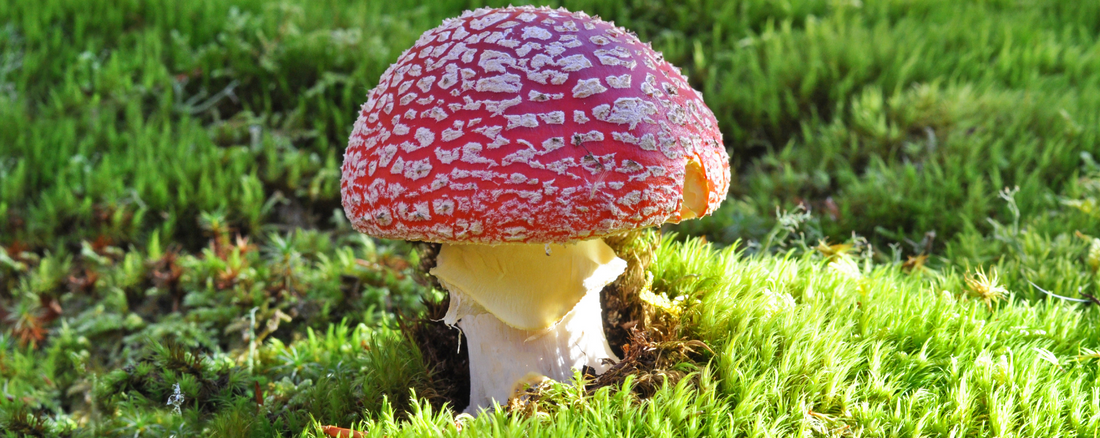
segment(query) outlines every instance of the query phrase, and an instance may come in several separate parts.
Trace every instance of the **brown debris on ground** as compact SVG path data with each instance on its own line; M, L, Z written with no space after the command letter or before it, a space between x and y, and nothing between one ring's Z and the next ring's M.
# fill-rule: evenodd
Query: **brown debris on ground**
M442 245L437 243L420 242L416 247L416 250L419 255L420 259L415 276L417 283L430 288L441 291L446 291L435 277L429 274L429 271L436 266L436 258ZM446 307L444 307L444 312L446 311Z
M686 362L695 362L704 350L714 353L707 345L700 340L670 339L672 335L653 329L645 331L630 329L631 342L623 346L625 353L624 357L606 372L586 383L585 390L590 394L601 388L611 386L616 387L622 384L628 376L633 376L632 392L643 399L651 397L664 384L674 385L687 376L686 372L676 366Z
M697 362L704 350L714 353L703 341L682 339L658 341L654 339L668 337L663 333L652 330L646 331L630 328L630 342L623 346L625 353L624 357L606 372L598 376L584 375L585 393L590 396L603 387L620 388L629 377L634 377L629 389L636 401L650 398L664 385L672 386L693 375L679 364ZM551 387L545 382L539 385L529 388L522 394L509 400L507 406L508 412L529 417L539 415L545 415L548 407L561 404L554 394L546 391Z
M632 337L630 333L632 329L644 329L650 324L649 317L653 313L639 297L646 283L646 273L655 256L655 252L660 243L660 233L652 229L635 230L604 238L605 242L613 249L618 256L627 262L627 267L623 274L601 292L601 306L603 310L604 330L612 351L619 357L624 357L624 346L630 342Z
M651 285L648 270L654 259L661 237L657 229L643 229L604 238L605 242L628 264L625 272L601 292L605 333L612 350L621 360L599 377L585 372L586 392L591 393L602 387L619 387L628 376L633 376L632 392L641 399L651 397L664 383L675 384L688 375L678 364L697 361L704 350L711 351L702 341L682 339L678 315L672 315L642 299L640 294ZM427 397L435 409L447 403L456 411L462 411L469 403L469 360L464 337L459 330L441 322L450 302L445 298L437 303L425 299L426 315L411 322L400 321L402 329L418 347L429 371L429 379L435 393L421 395ZM440 244L422 244L418 249L420 253L419 283L443 291L437 280L426 272L434 267ZM539 412L544 384L530 389L524 396L508 401L509 411L529 415Z

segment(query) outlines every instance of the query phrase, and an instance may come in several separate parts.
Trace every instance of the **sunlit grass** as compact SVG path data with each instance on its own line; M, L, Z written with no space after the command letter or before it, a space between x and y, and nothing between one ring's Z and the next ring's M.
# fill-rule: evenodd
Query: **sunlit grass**
M660 390L652 399L640 400L629 391L629 381L622 390L603 388L590 395L573 385L556 385L543 392L542 411L527 417L509 416L501 410L472 419L432 410L421 402L405 423L389 404L356 427L373 436L416 436L424 434L475 436L510 436L520 432L532 436L768 436L1002 436L1090 436L1100 430L1100 395L1096 363L1087 359L1100 340L1092 327L1098 320L1097 310L1059 302L1028 303L1013 299L989 306L967 294L966 276L950 272L939 278L902 272L899 265L866 265L855 259L849 270L815 253L794 257L746 258L729 249L717 252L693 240L663 245L653 268L661 293L687 297L685 321L716 352L694 378ZM685 271L696 277L685 282Z

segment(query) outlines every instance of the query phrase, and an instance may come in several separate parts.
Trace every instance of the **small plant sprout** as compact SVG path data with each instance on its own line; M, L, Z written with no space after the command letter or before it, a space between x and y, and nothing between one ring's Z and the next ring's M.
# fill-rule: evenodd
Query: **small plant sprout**
M820 239L814 249L817 251L828 260L832 260L840 256L842 256L848 253L854 248L853 244L844 243L838 244L829 244L826 239Z
M173 393L169 397L167 401L166 405L172 406L174 411L177 415L181 415L181 406L184 402L185 398L182 393L180 388L180 384L178 382L173 385Z
M1020 190L1019 186L1011 188L1006 187L999 192L998 196L1005 201L1013 217L1012 235L1015 236L1019 235L1019 223L1021 215L1015 196Z
M1009 293L1006 289L998 283L998 275L995 268L990 268L988 276L984 270L980 268L972 273L968 272L964 278L967 287L967 291L970 296L977 298L984 302L989 310L992 311L992 303L1002 299Z
M915 256L909 256L906 262L902 263L902 270L909 273L918 273L926 270L925 264L928 258L927 254L922 253Z
M781 210L777 205L776 210L776 223L759 246L758 252L762 253L766 253L771 249L773 245L784 245L790 236L796 233L803 223L811 220L812 216L810 212L804 204L799 204L791 211Z

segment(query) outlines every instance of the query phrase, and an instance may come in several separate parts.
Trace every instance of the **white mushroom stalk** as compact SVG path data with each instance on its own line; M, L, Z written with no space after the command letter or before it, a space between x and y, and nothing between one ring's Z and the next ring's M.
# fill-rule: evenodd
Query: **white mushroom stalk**
M548 379L567 381L572 378L573 370L588 366L600 374L618 360L608 345L603 329L599 291L625 271L626 265L600 238L571 244L507 244L494 246L470 244L444 244L437 257L437 266L430 271L450 293L451 301L444 322L461 328L466 338L470 363L470 403L466 412L473 414L498 402L502 403L529 384Z

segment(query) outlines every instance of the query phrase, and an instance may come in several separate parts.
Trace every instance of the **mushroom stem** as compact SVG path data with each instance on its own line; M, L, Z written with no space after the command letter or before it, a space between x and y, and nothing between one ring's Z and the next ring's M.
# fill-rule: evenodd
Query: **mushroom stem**
M433 273L450 293L450 306L443 321L461 328L465 335L469 353L471 394L466 412L472 414L498 403L504 403L526 385L548 379L565 382L572 378L574 369L590 367L599 375L618 359L610 349L603 330L600 290L624 272L626 265L600 238L568 245L553 245L549 254L543 244L481 245L442 245Z
M618 360L610 349L603 331L598 289L588 294L558 323L543 331L529 331L512 328L488 312L464 315L456 322L465 335L469 353L470 381L470 403L464 412L474 414L485 408L491 408L494 402L503 403L522 392L526 384L534 385L545 379L566 382L573 378L573 370L587 366L593 368L598 375L605 372L610 366L605 359Z

